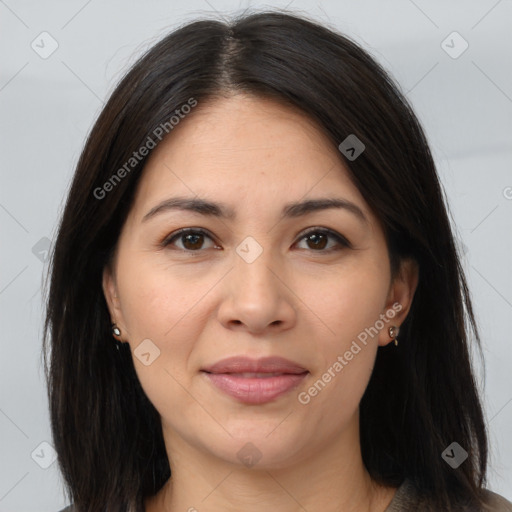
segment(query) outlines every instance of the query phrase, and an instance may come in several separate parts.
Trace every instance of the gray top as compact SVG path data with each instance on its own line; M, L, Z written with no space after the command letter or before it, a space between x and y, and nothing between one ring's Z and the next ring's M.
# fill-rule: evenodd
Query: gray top
M389 505L384 512L432 512L432 508L424 501L419 499L414 487L407 478L398 489ZM503 497L491 491L487 490L486 491L490 508L487 512L512 512L512 503L507 500ZM72 504L58 512L76 512ZM467 510L467 512L476 512Z
M418 497L415 488L410 480L406 479L398 489L389 505L384 512L433 512L431 505ZM512 504L503 497L491 491L486 490L487 502L490 508L487 512L512 512ZM477 512L468 508L467 512Z

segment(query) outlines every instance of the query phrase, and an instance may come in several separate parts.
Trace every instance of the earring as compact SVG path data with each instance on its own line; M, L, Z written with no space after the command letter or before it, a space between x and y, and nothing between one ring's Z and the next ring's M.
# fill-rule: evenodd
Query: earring
M112 325L112 331L116 336L120 336L121 335L121 331L118 326L114 323Z
M399 331L399 327L395 326L391 326L388 330L389 336L393 339L396 347L398 344L397 336L398 336Z

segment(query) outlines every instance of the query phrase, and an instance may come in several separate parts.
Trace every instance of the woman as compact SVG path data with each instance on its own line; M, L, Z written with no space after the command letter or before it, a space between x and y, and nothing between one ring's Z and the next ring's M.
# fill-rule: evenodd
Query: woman
M486 489L487 432L468 350L472 334L480 341L433 159L418 120L390 77L369 55L347 38L310 20L273 11L242 16L230 25L215 21L196 21L176 30L148 51L119 83L93 128L77 166L54 250L45 331L45 348L52 347L47 375L54 444L74 511L282 511L512 510L510 502Z

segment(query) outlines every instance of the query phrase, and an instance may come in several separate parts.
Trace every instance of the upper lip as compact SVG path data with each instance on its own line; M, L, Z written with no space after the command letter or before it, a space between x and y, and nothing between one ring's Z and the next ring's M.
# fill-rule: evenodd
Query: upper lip
M308 370L296 363L281 357L269 357L254 359L243 356L237 356L224 359L201 369L210 373L276 373L301 374Z

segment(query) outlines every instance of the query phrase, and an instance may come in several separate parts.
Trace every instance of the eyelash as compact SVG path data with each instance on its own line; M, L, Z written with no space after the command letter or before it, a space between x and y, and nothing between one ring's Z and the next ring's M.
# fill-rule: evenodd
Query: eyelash
M335 239L338 244L343 248L352 248L351 243L344 237L335 231L325 228L318 228L314 227L309 229L301 235L298 241L304 240L308 235L315 234L320 234L328 236ZM203 235L214 241L214 240L210 233L204 229L200 228L183 228L165 238L160 244L163 248L167 247L173 243L173 241L187 234L196 234ZM332 251L341 250L339 247L332 247L329 249L322 249L318 250L310 249L312 252L325 253L331 253ZM188 253L197 253L202 252L202 249L194 250L177 248L179 250Z

